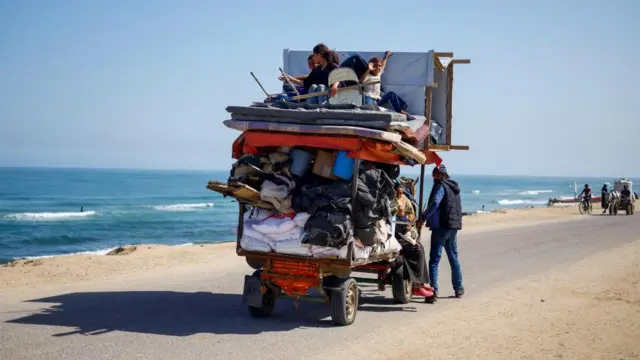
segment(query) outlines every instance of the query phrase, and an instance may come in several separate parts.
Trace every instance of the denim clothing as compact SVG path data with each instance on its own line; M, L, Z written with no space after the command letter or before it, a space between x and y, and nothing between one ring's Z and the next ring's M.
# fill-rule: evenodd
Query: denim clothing
M407 108L408 104L400 97L395 93L390 91L383 94L380 100L376 100L367 96L364 97L364 104L376 104L383 107L387 108L399 113L403 111Z
M321 96L312 97L307 99L307 104L322 104L328 100L328 95L319 95ZM310 86L308 93L309 94L320 92L324 92L327 91L327 87L324 85L315 85L315 84Z
M430 284L437 294L438 290L438 268L442 253L442 249L444 246L451 268L453 291L463 290L462 277L462 272L458 257L457 238L458 229L439 228L441 229L433 229L431 236L429 267L430 279Z
M423 216L426 226L432 230L440 228L440 212L439 210L441 202L445 195L445 191L443 187L439 186L436 191L434 202L429 204Z
M287 94L288 96L292 97L297 95L295 91L292 87L292 86L287 83L283 83L283 92ZM294 84L295 89L297 90L300 95L303 95L307 93L303 86L296 85Z

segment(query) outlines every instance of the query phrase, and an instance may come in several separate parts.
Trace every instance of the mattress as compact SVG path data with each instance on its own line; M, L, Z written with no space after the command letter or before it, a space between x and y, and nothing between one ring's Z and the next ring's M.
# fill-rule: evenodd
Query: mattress
M337 126L310 124L300 124L278 123L259 121L243 121L231 119L223 122L225 126L240 131L254 130L263 131L272 131L293 133L314 134L325 134L363 137L395 143L399 142L403 139L400 134L379 130L359 127L345 126Z
M369 122L380 122L387 126L392 122L398 122L407 121L406 115L390 111L368 110L364 107L353 107L353 108L333 106L314 107L313 105L302 104L298 105L296 104L288 105L287 109L278 108L264 103L263 106L230 106L225 109L234 116L244 115L264 117L272 120L275 118L284 118L288 121L295 120L305 122L315 122L326 119L355 120Z

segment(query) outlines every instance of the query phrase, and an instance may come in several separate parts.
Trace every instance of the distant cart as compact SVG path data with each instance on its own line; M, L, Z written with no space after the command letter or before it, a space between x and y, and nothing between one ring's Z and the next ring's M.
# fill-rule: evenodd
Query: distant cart
M623 211L628 215L633 215L635 212L635 204L636 198L632 188L632 182L627 179L623 178L615 181L614 185L614 189L609 194L609 215L617 215L619 211ZM630 197L622 197L621 193L625 186L627 186L630 192Z
M274 119L288 110L266 109L258 104L252 108L228 107L233 118L224 122L226 126L243 132L233 144L232 154L235 159L251 154L268 153L276 148L301 149L313 153L345 154L353 161L351 173L351 210L355 211L358 192L358 179L363 161L398 166L420 165L419 200L415 207L419 219L423 213L425 165L442 162L436 151L466 150L469 146L451 145L451 107L454 64L470 61L452 59L443 66L443 57L453 57L453 53L439 53L432 51L425 53L397 53L392 55L398 59L398 67L391 60L385 73L402 72L402 63L415 67L424 64L424 69L418 69L418 75L403 77L414 84L390 84L389 88L405 86L411 90L402 96L420 99L420 109L424 116L419 116L411 126L385 121L380 112L354 111L360 115L365 114L365 119L354 116L350 121L340 112L340 118L349 126L330 119L332 114L338 114L340 110L330 108L322 112L328 116L295 123ZM292 298L297 308L299 299L330 303L332 320L337 325L350 325L355 321L360 297L359 283L373 283L383 292L390 285L395 302L405 304L411 301L412 283L403 276L403 257L399 248L375 253L365 257L359 257L355 241L348 242L345 257L324 258L259 251L250 251L243 248L242 243L246 213L256 208L273 209L273 205L262 199L258 191L245 184L210 182L207 188L238 199L239 207L236 251L255 272L245 276L243 299L252 317L267 317L272 314L277 298ZM285 71L295 73L296 68L305 69L307 53L285 51ZM376 274L375 278L354 276L354 274ZM435 134L429 130L433 125L442 130ZM297 110L291 110L282 117L291 116ZM388 219L393 230L394 219ZM326 177L331 178L336 174L330 173ZM352 100L354 96L341 96ZM441 123L434 122L436 116Z

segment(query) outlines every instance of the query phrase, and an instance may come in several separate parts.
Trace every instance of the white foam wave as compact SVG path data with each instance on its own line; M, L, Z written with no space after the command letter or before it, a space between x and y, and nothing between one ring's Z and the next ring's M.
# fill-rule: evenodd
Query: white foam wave
M91 251L85 251L73 253L65 254L50 255L32 256L28 256L16 258L13 260L20 260L24 259L26 260L41 259L57 257L63 257L77 255L105 255L113 250L114 250L118 247L111 248Z
M199 203L197 204L182 204L162 205L154 206L154 209L162 211L193 211L213 207L215 203Z
M34 256L30 256L18 257L12 259L14 260L30 260L51 258L58 257L64 257L76 255L90 255L103 256L116 249L120 247L111 247L111 248L89 251L84 251L72 253L65 254L47 255ZM181 244L173 245L175 247L182 247L193 246L195 243L185 243Z
M475 194L479 194L480 192L480 190L473 190L472 193Z
M570 207L577 206L577 203L553 203L552 206L555 207Z
M86 211L84 212L52 212L30 213L21 213L9 214L2 217L6 220L23 221L51 221L64 220L81 219L87 217L98 214L94 211Z
M548 200L522 200L520 199L516 200L505 199L497 201L498 204L503 205L542 205L547 204Z
M520 195L538 195L542 193L551 193L554 191L552 190L526 190L528 191L524 191L517 193Z

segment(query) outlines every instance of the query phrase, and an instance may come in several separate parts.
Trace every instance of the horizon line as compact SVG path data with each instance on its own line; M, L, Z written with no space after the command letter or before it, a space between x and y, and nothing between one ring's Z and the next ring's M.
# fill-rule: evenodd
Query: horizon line
M182 171L187 172L205 172L209 171L222 172L228 172L228 169L200 168L145 168L123 167L97 167L65 166L28 166L14 165L10 166L0 165L0 169L37 169L60 170L109 170L132 171L171 171L178 172ZM466 173L457 173L457 175L464 176L504 177L527 177L550 178L607 178L611 177L616 178L636 178L640 176L606 176L584 175L547 175L515 174L488 174ZM407 172L412 173L417 173L419 176L419 167L413 167Z

